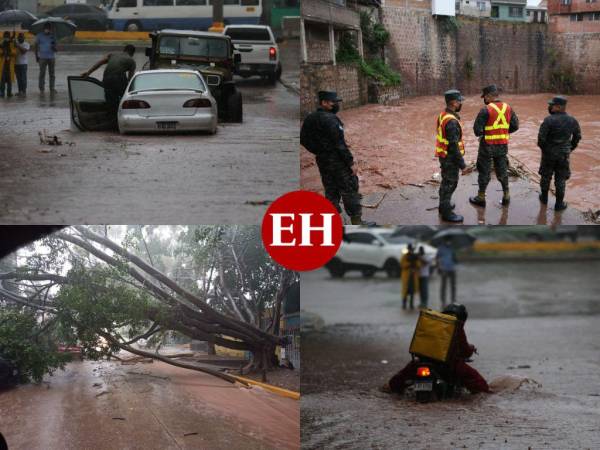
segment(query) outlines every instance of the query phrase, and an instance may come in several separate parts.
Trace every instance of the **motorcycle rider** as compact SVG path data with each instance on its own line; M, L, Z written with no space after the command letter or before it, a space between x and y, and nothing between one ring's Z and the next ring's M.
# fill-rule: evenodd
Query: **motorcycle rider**
M486 381L478 371L464 361L478 351L473 344L468 343L464 329L464 325L468 317L468 313L466 307L461 304L454 303L449 305L442 311L444 314L453 315L459 320L457 334L457 350L455 358L446 367L455 379L459 380L463 386L473 393L485 392L490 393L490 389ZM402 394L406 386L406 381L416 379L416 371L421 362L412 359L406 366L392 377L382 388L383 392L392 392ZM445 363L437 363L442 365Z

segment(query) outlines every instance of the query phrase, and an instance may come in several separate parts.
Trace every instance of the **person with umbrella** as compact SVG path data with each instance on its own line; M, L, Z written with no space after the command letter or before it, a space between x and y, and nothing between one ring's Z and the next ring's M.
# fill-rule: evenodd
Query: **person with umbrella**
M12 97L12 84L15 79L15 65L17 52L14 40L14 33L12 37L9 31L4 31L2 42L0 48L0 97L5 98L5 92L7 97Z
M17 44L16 42L17 53L15 69L18 87L18 96L26 96L27 84L28 53L30 49L30 44L25 40L25 36L23 32L19 32L17 36Z
M407 298L409 302L410 309L414 309L414 296L417 291L419 291L419 284L420 262L419 256L414 251L414 247L412 244L408 244L406 253L404 253L400 261L401 267L402 297L402 309L406 309L407 305Z
M35 46L35 50L36 60L39 64L40 69L39 78L39 87L40 93L44 93L45 89L45 79L46 69L48 69L49 79L49 87L51 93L56 93L55 86L55 55L57 50L56 45L56 40L52 32L52 27L50 23L45 23L42 32L36 35Z

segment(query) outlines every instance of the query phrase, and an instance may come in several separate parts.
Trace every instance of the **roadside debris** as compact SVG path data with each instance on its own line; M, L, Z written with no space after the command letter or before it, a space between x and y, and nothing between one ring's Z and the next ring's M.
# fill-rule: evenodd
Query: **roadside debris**
M592 209L588 209L587 211L583 213L584 218L588 221L600 224L600 210L593 211Z
M102 391L95 395L96 399L97 398L105 394L109 393L109 391L107 390L103 390L105 391Z
M170 380L170 377L166 376L162 376L154 375L147 373L142 372L128 371L127 373L129 374L146 376L150 377L155 378L166 380Z
M48 131L44 129L43 131L38 131L39 139L40 137L40 142L41 144L50 145L54 146L63 145L62 141L56 135L48 136L47 132Z
M200 433L196 432L189 432L191 433L186 433L183 435L184 437L193 435L197 435Z
M126 419L122 417L112 417L112 420L120 420L125 421Z
M248 200L244 202L244 203L248 205L258 206L267 205L271 203L273 201L269 200L262 200L258 201Z

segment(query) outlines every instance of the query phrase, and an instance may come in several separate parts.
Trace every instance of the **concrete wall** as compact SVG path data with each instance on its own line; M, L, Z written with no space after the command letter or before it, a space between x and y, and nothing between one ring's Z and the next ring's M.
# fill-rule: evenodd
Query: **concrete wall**
M554 33L596 33L600 32L600 20L590 20L590 15L594 13L577 13L579 14L583 14L583 20L579 21L571 21L571 17L569 14L551 15L549 20L550 30Z
M343 98L342 109L352 108L367 103L367 82L356 67L344 65L338 65L334 66L330 64L320 65L308 64L304 64L301 69L300 85L301 93L301 116L304 117L317 107L316 93L321 90L332 90L337 91L339 97Z

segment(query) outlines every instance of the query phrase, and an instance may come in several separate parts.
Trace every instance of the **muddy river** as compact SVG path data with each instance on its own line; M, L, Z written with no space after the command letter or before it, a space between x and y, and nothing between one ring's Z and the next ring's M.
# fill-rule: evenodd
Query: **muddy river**
M345 125L347 139L358 162L363 193L378 192L411 183L423 183L439 171L439 164L433 156L435 117L444 106L443 97L419 97L410 99L400 106L368 105L339 113ZM571 158L572 177L568 184L567 199L571 204L581 210L600 210L600 197L598 193L598 179L600 171L600 115L597 111L596 102L600 101L600 95L569 96L568 112L576 117L581 124L583 139ZM510 94L502 98L512 105L520 120L520 130L512 135L509 153L527 167L531 172L536 173L539 167L540 151L536 144L539 126L547 114L547 100L554 94L519 95ZM473 122L483 103L479 96L469 96L465 100L461 114L466 132L466 163L476 161L478 142L472 131ZM301 162L302 166L301 180L303 188L320 191L321 186L313 155L303 150ZM497 184L494 178L491 184Z

